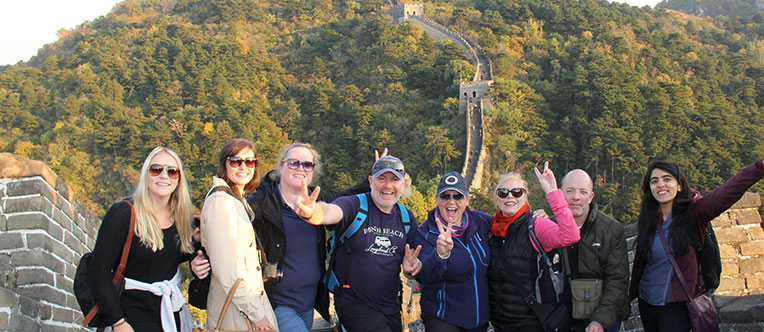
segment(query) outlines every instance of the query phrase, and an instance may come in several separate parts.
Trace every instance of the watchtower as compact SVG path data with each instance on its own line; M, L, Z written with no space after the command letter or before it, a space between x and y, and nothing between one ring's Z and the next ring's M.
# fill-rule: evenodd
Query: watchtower
M393 18L393 24L403 24L408 18L408 17L413 15L420 16L424 16L424 11L423 4L419 3L403 3L398 5L391 8L390 11Z

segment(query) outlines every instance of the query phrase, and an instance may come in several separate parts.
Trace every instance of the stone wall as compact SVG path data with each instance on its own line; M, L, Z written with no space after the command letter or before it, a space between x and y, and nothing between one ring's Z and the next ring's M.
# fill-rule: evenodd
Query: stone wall
M93 247L100 219L77 200L68 186L62 181L42 162L30 160L2 152L0 156L0 331L87 331L78 324L83 318L72 291L73 278L77 263L81 255Z

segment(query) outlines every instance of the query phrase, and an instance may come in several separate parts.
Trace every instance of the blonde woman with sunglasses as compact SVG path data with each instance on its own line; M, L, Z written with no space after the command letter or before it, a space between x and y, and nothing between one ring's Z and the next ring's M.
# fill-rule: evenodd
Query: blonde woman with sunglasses
M535 289L537 274L537 254L539 249L531 242L528 225L530 221L534 221L535 234L546 251L571 245L579 241L580 233L562 192L557 187L555 176L546 162L542 173L537 167L534 170L558 223L542 217L533 220L528 202L527 183L519 173L502 174L493 195L498 211L491 222L490 227L489 243L491 256L487 274L491 322L497 332L519 331L544 332L543 324L525 300L529 294L538 296ZM536 300L546 303L555 302L551 281L548 276L542 280L541 298Z
M244 199L246 193L254 191L259 182L259 166L257 153L253 143L247 139L237 138L226 143L219 153L217 174L213 178L213 187L205 200L201 215L201 242L208 255L212 272L209 292L207 300L207 326L211 329L217 325L227 294L237 280L242 279L235 292L221 325L221 330L246 330L250 324L257 330L278 331L275 315L267 296L264 291L259 244L251 224L254 214Z
M146 158L141 169L139 180L131 199L134 208L135 224L134 235L124 270L125 290L121 298L116 296L111 279L118 261L130 227L131 209L129 204L121 202L112 205L104 217L99 230L92 256L90 276L92 290L102 313L112 322L111 326L115 332L132 331L190 331L192 325L179 287L181 279L177 265L188 260L193 250L191 221L193 210L187 182L181 161L177 154L168 148L156 147Z

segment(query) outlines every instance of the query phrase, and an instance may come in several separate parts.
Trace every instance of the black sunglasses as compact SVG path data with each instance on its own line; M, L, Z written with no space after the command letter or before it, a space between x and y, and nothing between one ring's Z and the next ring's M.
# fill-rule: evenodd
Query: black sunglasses
M307 172L311 172L314 170L316 163L309 161L302 161L295 159L289 158L289 159L282 160L284 161L289 169L296 170L301 166L302 166L303 170Z
M457 192L458 193L453 193L451 194L447 192L443 192L439 194L439 198L443 200L450 200L452 197L455 201L459 201L464 199L466 197L462 194Z
M384 169L392 169L396 171L401 173L405 173L404 165L400 162L395 160L381 159L377 161L376 161L372 169L372 173L377 170Z
M525 193L527 189L521 188L514 188L510 190L511 189L502 188L498 188L496 191L498 197L501 198L507 198L511 192L512 197L518 198L522 197Z
M162 172L166 169L168 177L172 179L178 179L180 175L180 171L177 167L171 166L166 166L158 164L152 164L149 168L149 174L154 177L160 176Z
M226 158L228 161L230 166L234 168L238 168L242 163L243 162L247 168L254 168L257 164L257 158L252 157L244 159L234 156L230 156Z

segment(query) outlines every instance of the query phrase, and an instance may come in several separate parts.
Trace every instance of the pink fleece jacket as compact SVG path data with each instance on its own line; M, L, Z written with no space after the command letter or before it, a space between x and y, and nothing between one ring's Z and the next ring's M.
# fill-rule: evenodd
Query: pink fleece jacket
M580 235L578 227L570 210L561 190L558 189L546 195L548 201L556 218L557 223L547 218L537 218L535 224L535 231L538 238L545 250L549 251L556 248L566 247L574 244L580 240ZM538 251L534 243L533 248Z

